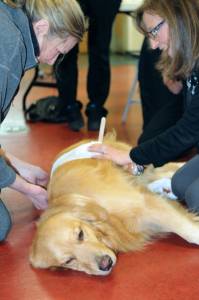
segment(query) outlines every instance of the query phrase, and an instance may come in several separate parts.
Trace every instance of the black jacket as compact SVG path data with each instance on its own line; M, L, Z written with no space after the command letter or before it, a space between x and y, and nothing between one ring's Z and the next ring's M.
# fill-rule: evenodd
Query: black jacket
M185 81L183 86L184 102L184 112L182 116L175 125L169 128L163 133L159 135L154 138L147 141L132 149L130 153L131 159L138 164L145 165L152 164L156 167L160 166L168 162L177 158L187 150L199 144L199 70L193 72L189 78Z

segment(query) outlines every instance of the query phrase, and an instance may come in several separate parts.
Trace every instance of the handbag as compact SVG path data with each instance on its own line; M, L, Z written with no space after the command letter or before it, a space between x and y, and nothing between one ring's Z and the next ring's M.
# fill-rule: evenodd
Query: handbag
M63 108L63 104L62 106L61 101L58 97L54 96L50 96L41 99L33 103L26 109L25 113L25 117L27 121L36 122L42 121L44 122L55 123L59 123L66 122L67 120L67 115Z

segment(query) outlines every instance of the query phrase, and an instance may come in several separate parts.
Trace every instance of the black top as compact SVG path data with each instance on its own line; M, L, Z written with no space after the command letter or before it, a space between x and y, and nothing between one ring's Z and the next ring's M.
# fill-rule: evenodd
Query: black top
M175 125L169 128L164 132L156 137L145 142L134 148L130 152L130 156L133 161L138 164L145 165L152 164L156 167L160 166L168 162L177 158L187 150L199 144L199 70L193 72L189 78L185 81L183 85L184 103L184 112L182 116Z

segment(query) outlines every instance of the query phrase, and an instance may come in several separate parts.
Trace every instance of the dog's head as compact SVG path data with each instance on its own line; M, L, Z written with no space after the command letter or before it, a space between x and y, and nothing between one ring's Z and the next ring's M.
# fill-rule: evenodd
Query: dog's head
M116 256L111 247L107 246L105 242L105 234L99 230L95 224L96 222L100 222L98 218L100 211L92 207L92 214L87 214L88 207L77 210L77 207L66 212L62 206L58 208L54 208L41 218L41 221L39 222L37 232L31 248L30 257L30 261L33 266L39 268L60 268L72 269L85 272L89 274L98 275L108 275L116 262Z

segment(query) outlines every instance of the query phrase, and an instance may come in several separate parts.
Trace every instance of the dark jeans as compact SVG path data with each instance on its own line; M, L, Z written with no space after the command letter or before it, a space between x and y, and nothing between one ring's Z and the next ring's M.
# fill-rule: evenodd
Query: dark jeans
M172 183L172 190L175 195L181 200L184 200L190 210L199 212L199 155L196 155L182 167L173 175L171 183Z
M6 207L1 199L0 200L0 242L4 241L6 238L11 228L12 224L10 215Z
M79 2L89 19L88 38L88 55L89 63L87 79L87 87L88 97L91 103L101 106L105 103L106 98L108 97L110 84L110 62L109 51L113 22L118 11L121 0L80 0ZM78 45L67 54L61 62L57 64L56 71L56 76L60 98L62 99L65 106L73 104L76 99L78 79L78 68L77 64L78 52Z
M145 39L142 46L139 63L139 71L138 77L140 85L141 100L142 104L143 122L143 132L140 137L138 143L144 142L160 134L172 126L179 120L182 115L183 109L183 94L175 95L170 92L168 88L164 84L160 73L155 67L159 59L161 54L161 50L152 50L149 48L147 40Z

